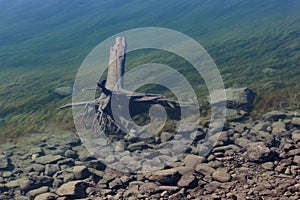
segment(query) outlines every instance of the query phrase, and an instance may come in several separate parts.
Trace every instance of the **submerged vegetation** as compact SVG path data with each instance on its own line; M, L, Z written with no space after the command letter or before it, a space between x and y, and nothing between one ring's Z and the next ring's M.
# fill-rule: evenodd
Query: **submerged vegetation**
M132 28L146 26L158 26L178 30L194 38L203 45L215 61L221 73L226 87L238 87L245 86L253 88L258 94L254 108L253 115L258 115L269 110L279 108L292 109L299 108L300 90L300 16L298 12L300 6L296 0L286 1L277 0L257 1L232 1L224 6L222 1L180 1L150 2L120 1L64 1L59 3L50 1L42 7L38 1L27 0L26 3L8 3L4 0L0 4L7 9L0 16L0 26L5 28L0 30L0 56L1 60L0 69L0 138L14 138L28 133L44 131L51 123L63 129L73 129L72 110L57 111L57 108L71 101L71 96L61 97L54 93L53 89L59 86L73 83L77 70L84 58L92 48L107 37L119 32ZM201 77L196 76L191 66L186 61L166 52L152 50L136 51L128 55L126 63L129 69L147 62L166 64L175 68L184 75L192 83L201 103L206 100L207 90ZM30 11L25 11L26 6L31 6ZM114 15L111 10L116 11L119 15Z

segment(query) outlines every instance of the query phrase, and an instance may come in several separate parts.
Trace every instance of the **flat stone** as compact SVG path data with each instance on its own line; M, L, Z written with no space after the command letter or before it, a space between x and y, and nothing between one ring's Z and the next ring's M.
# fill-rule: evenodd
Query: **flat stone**
M47 155L45 156L39 157L36 159L36 163L45 164L53 164L58 162L58 161L63 159L63 157L59 155Z
M41 187L37 189L31 190L28 192L27 191L27 195L33 198L40 194L45 193L49 191L49 187L45 186L44 186L42 187Z
M45 168L45 166L41 164L34 164L33 167L34 171L39 172L44 172Z
M123 183L120 178L116 178L113 180L108 184L110 189L118 189L122 187L123 185Z
M59 187L56 192L59 196L67 196L75 198L85 198L87 196L86 191L87 186L88 188L88 184L86 182L82 181L72 181L67 183L66 183Z
M55 164L46 164L45 169L45 175L50 176L51 176L56 173L56 172L60 170L60 169L59 165Z
M176 185L181 176L179 172L175 169L165 169L167 170L162 170L154 172L154 174L149 178L153 181L156 181L162 184L169 185Z
M269 112L263 115L263 118L267 120L272 120L277 121L279 119L283 119L287 117L286 113L281 111L273 111Z
M240 147L243 148L245 148L250 142L251 144L251 141L245 138L238 138L234 140L235 144Z
M224 170L216 170L212 175L213 179L222 183L227 182L229 182L231 179L231 175Z
M11 188L16 188L21 186L23 182L28 180L28 178L19 178L21 179L13 180L12 180L5 184L6 187Z
M253 130L257 132L260 131L267 131L268 126L270 126L270 124L265 122L260 122L254 126L253 129Z
M56 200L58 197L58 195L54 193L47 192L47 193L40 194L35 197L34 200Z
M159 187L156 183L150 182L142 184L139 188L140 193L145 194L153 194L158 192L159 191Z
M104 172L93 168L88 168L89 172L95 176L102 178L104 174Z
M73 172L75 176L75 178L81 180L79 179L84 179L88 177L90 174L90 173L87 167L85 166L76 166L73 168Z
M196 169L191 167L185 166L182 166L174 168L176 170L182 175L190 173L193 173L195 170Z
M185 165L185 166L195 168L197 164L203 163L206 159L203 157L197 156L199 155L188 154L184 159L183 161Z
M78 154L74 151L72 150L68 150L64 153L65 157L69 158L73 158L74 159L78 158Z
M163 186L159 186L159 189L162 191L166 191L171 193L175 192L179 190L179 187L177 186L167 186L161 185Z
M139 142L128 145L128 147L127 147L130 151L134 151L141 150L149 148L149 147L144 141L140 141L142 142Z
M289 156L293 156L300 155L300 149L299 148L297 149L289 150L287 154Z
M207 175L212 175L215 171L215 169L208 164L206 163L200 163L202 164L198 164L195 169L195 171L199 172L197 173L201 173L201 174L206 176Z
M272 171L274 168L274 163L272 162L268 162L264 163L261 165L264 169Z
M263 142L255 142L257 143L252 143L248 144L247 149L247 154L250 161L255 162L261 162L266 161L269 157L271 153L271 151L268 147L267 148Z
M197 181L196 177L192 174L186 174L184 175L180 178L180 179L177 184L180 187L189 188L193 188L197 186Z
M75 180L75 176L73 172L71 171L63 170L65 171L60 171L55 174L54 177L57 178L62 179L64 183L69 182Z

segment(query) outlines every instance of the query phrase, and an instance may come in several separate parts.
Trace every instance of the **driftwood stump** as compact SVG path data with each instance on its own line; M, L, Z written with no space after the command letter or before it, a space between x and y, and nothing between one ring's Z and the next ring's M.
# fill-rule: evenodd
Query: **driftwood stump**
M147 112L150 106L157 104L162 106L174 112L180 112L180 107L185 106L191 106L194 104L184 103L180 103L176 101L170 100L159 94L140 93L128 91L123 88L123 78L125 71L126 49L126 42L124 37L117 37L114 46L110 50L110 55L108 67L107 79L102 81L97 84L97 88L101 91L100 97L94 101L90 102L81 102L73 104L68 104L60 108L62 109L73 106L85 106L85 113L82 117L83 121L88 111L88 106L95 106L97 111L93 123L92 127L94 128L96 124L99 124L102 128L107 129L112 127L112 125L123 130L126 129L126 122L132 121L123 116L122 111L122 99L126 98L129 102L130 108L130 115L133 116ZM117 116L115 111L113 112L112 106L114 106L114 110L117 110ZM112 95L115 99L112 105Z

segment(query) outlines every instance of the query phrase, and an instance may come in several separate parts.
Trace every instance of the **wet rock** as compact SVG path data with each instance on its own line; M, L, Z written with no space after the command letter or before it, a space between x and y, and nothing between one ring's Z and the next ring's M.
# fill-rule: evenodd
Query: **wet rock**
M86 182L82 181L72 181L67 183L66 183L59 187L56 192L59 196L66 196L76 198L84 198L87 196L86 191L88 185Z
M38 186L33 182L35 181L28 179L24 179L20 185L20 189L25 192L29 191L30 190L34 189Z
M287 116L285 112L281 111L273 111L269 112L263 115L263 117L265 120L269 120L278 121L280 119L285 119Z
M264 163L261 165L264 169L272 171L274 169L274 165L273 162L268 162Z
M87 167L85 166L76 166L73 168L73 172L74 174L76 179L81 180L79 179L84 179L90 176L90 173Z
M53 164L58 162L58 161L63 159L63 157L59 155L45 155L47 156L38 157L36 160L37 163L44 164L44 165L49 164Z
M230 88L226 89L226 99L228 108L243 108L247 110L252 106L252 104L254 101L256 94L252 89L248 88ZM221 91L216 90L218 91L214 91L212 95L216 95L218 96ZM208 100L212 103L215 104L220 103L221 99L216 102L211 102L209 96Z
M238 110L230 109L228 108L226 111L226 120L229 121L238 121L244 119L247 115L248 113L242 110Z
M149 183L142 184L139 189L140 193L143 194L153 194L158 192L159 190L159 186L155 183L151 182L147 182Z
M248 144L247 148L247 152L249 160L253 162L262 162L266 161L270 158L271 152L271 150L267 147L266 146L263 142L255 142L257 143L252 143Z
M7 156L3 155L0 155L0 170L4 170L4 169L8 168L9 163L8 160Z
M286 128L286 124L284 122L280 121L272 123L272 125L271 125L274 130L276 128L281 129L285 129Z
M195 168L197 164L202 163L206 160L204 157L201 157L196 155L188 154L184 159L183 161L185 165L185 166L193 168Z
M188 188L192 188L196 187L198 182L197 181L196 177L192 174L184 174L180 179L177 184L180 187Z
M291 124L296 126L300 126L300 118L298 117L294 117L291 122Z
M74 159L78 158L78 154L74 151L70 150L68 150L64 153L65 157L69 158L73 158Z
M292 136L292 138L296 144L297 143L300 141L300 133L293 133Z
M190 173L193 173L195 171L195 167L182 166L174 168L175 169L182 175Z
M123 183L120 178L116 178L113 180L108 184L110 189L112 189L112 190L121 188L123 185Z
M29 196L32 198L33 198L40 194L45 193L49 191L49 187L45 186L39 188L37 189L31 190L26 194Z
M165 169L167 170L162 170L154 172L154 174L149 178L153 181L156 181L162 184L169 185L176 185L181 176L179 172L175 169Z
M127 149L128 148L130 151L134 151L141 150L149 148L149 145L147 144L143 141L135 143L128 145Z
M224 170L220 169L216 170L212 175L213 179L222 183L227 182L229 182L231 179L231 175Z
M196 171L201 174L206 175L212 175L215 171L216 170L209 165L210 164L204 163L200 163L202 164L198 164L195 169L195 171Z
M54 193L47 192L47 193L40 194L35 197L34 200L56 200L58 197L58 195Z
M256 141L259 142L265 142L263 143L269 146L271 146L274 140L274 136L271 134L267 132L263 131L258 131L258 133L256 133Z
M247 145L251 143L251 141L245 138L238 138L234 140L235 144L240 147L243 148L247 147Z
M171 139L173 138L173 134L168 132L162 132L160 136L161 143L165 143Z
M260 122L254 126L253 129L253 130L257 132L262 131L267 132L267 130L270 125L270 123L264 122Z
M70 86L61 86L63 87L58 87L53 90L54 93L62 97L68 96L72 94L73 90L74 89Z
M28 181L30 179L26 178L19 178L21 179L12 180L6 183L5 186L9 188L15 188L20 187L23 183L24 182Z
M293 162L299 165L300 165L300 156L295 156L293 160Z
M75 180L75 176L73 172L71 171L73 170L63 170L65 171L60 171L55 174L54 175L53 177L57 179L61 179L64 183Z
M34 171L39 172L44 172L45 168L45 166L41 164L34 164L33 167Z
M56 173L56 172L60 170L60 169L59 165L55 164L47 164L45 167L45 175L50 176L51 176Z

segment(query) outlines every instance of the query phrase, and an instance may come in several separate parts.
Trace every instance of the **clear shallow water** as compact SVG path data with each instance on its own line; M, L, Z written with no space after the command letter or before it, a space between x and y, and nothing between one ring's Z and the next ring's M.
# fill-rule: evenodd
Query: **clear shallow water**
M5 118L1 125L3 135L16 135L31 132L38 131L39 127L34 124L51 121L68 123L67 128L71 126L70 113L56 112L55 108L69 101L69 97L61 98L51 92L57 87L73 82L78 68L85 57L92 48L106 38L121 31L136 27L153 26L170 28L184 33L192 37L205 47L215 61L222 75L226 87L237 87L244 86L251 87L258 91L262 100L258 102L258 110L267 110L271 107L279 107L282 100L288 102L288 108L297 106L299 71L299 60L297 56L299 49L299 18L297 1L284 2L280 1L233 1L225 5L221 2L195 1L172 3L168 1L160 2L152 1L147 3L131 2L106 1L102 2L92 1L81 2L77 1L67 1L63 2L50 1L44 4L30 0L19 2L1 1L3 9L0 22L2 27L0 32L1 82L1 118ZM200 99L204 99L205 88L195 80L200 80L186 63L174 61L174 57L159 52L155 55L149 52L142 54L137 53L127 58L127 68L149 61L168 64L178 68L193 81ZM272 72L264 71L271 68ZM276 90L279 94L276 98Z
M204 46L216 63L222 76L226 88L233 87L249 87L255 90L257 94L251 114L255 117L268 111L276 109L299 110L299 81L300 69L299 65L300 25L299 4L297 0L288 1L272 0L262 1L231 1L225 4L221 1L166 1L162 2L154 1L143 2L119 1L49 1L42 3L33 0L17 1L2 0L0 4L3 11L0 15L0 88L0 129L1 143L11 139L19 138L18 145L23 143L26 148L35 148L43 142L39 138L49 130L63 130L74 131L73 120L71 110L58 111L57 108L71 101L71 96L58 95L54 92L55 88L72 85L79 66L90 51L100 42L114 34L133 28L148 26L154 26L174 29L190 36ZM135 66L149 62L156 62L172 66L185 76L192 84L204 109L200 124L207 125L206 108L206 100L207 90L201 78L195 74L190 65L184 60L166 52L150 50L134 52L128 55L125 68L130 69ZM286 131L290 134L295 133L300 128L296 125L291 125L292 116L284 120ZM165 88L147 86L140 90L161 93L172 96ZM293 137L286 140L293 140L291 150L298 149ZM243 129L241 124L234 132L243 134ZM54 148L50 141L46 140L45 145ZM29 160L30 154L23 156L24 160ZM25 140L20 136L28 135L30 139ZM5 154L11 150L4 149L0 154ZM172 123L164 129L171 131ZM75 151L80 147L74 146ZM56 135L60 131L53 131Z

